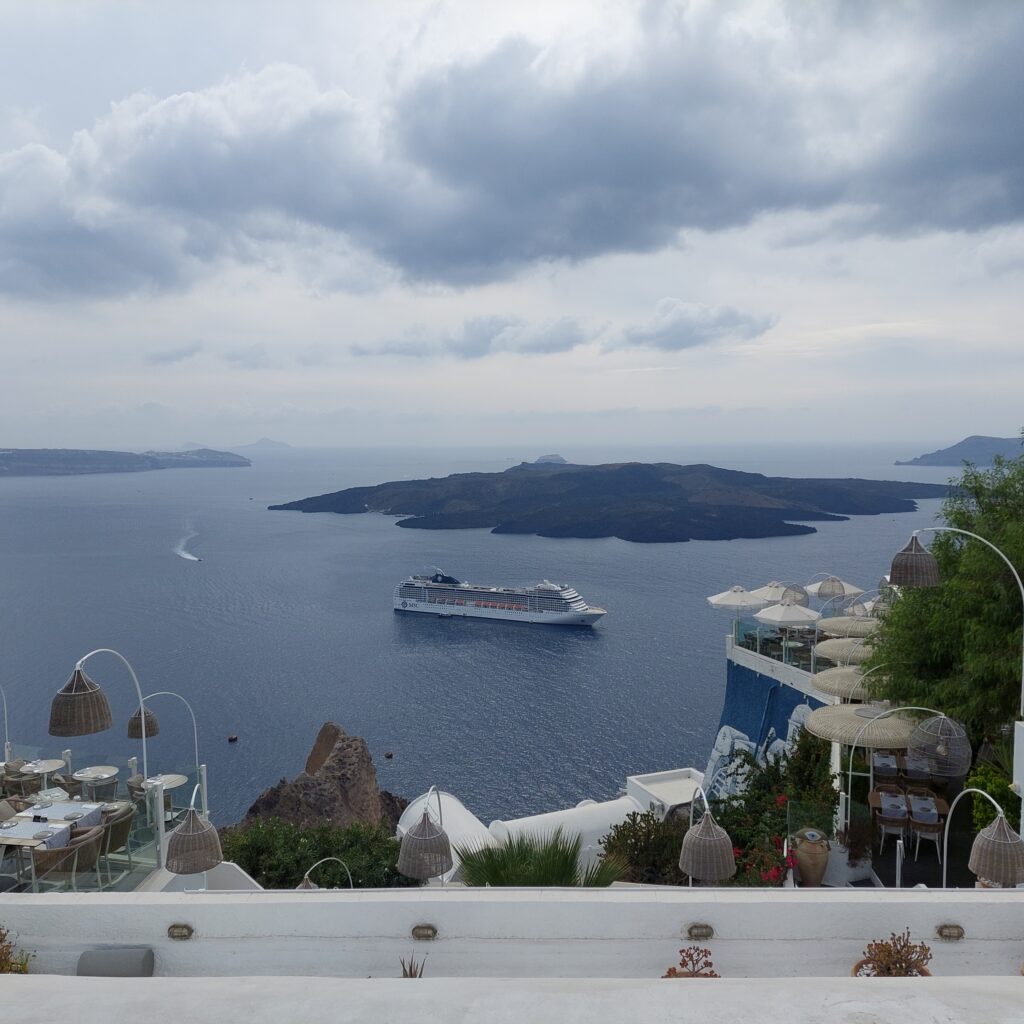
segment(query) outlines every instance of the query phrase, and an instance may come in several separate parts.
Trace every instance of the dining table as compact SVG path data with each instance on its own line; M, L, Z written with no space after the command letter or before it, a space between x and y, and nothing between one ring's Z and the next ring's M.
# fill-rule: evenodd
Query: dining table
M64 767L65 763L64 759L53 758L51 759L38 759L34 761L26 762L19 770L21 773L42 775L42 787L47 788L48 778L49 774L56 771Z
M907 816L923 822L929 819L917 815L936 813L936 820L944 818L949 814L948 802L942 798L909 797L905 794L884 792L874 790L869 793L868 804L872 811L879 811L887 816L899 817Z
M899 763L896 754L884 754L876 753L872 755L872 765L873 771L876 776L887 777L895 777L899 772Z
M18 816L0 822L0 846L13 846L31 848L43 847L49 849L56 849L66 847L70 841L72 822L38 822Z
M15 817L41 823L43 828L55 823L62 826L69 821L73 828L89 828L100 824L102 817L102 805L98 803L67 800L57 801L41 800L17 813Z

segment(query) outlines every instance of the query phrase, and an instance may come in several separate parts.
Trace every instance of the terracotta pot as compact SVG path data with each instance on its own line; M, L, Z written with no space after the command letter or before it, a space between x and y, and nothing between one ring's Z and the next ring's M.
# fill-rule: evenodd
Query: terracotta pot
M806 887L819 887L828 865L830 844L823 834L813 829L804 829L794 835L793 850L800 873L801 884Z

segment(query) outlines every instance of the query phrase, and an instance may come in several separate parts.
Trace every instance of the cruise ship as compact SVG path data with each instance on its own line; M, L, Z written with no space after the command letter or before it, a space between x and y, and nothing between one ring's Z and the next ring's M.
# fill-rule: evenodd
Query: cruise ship
M395 587L394 605L395 611L428 613L446 617L473 617L555 625L591 626L606 614L605 609L589 606L573 587L545 580L531 588L507 588L489 587L463 582L438 570L432 575L409 576Z

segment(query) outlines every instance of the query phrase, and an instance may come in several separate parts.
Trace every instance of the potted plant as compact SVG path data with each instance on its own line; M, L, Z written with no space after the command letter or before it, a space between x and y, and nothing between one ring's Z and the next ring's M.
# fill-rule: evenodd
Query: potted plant
M924 943L915 943L911 941L908 927L904 932L899 934L893 933L889 940L876 940L868 944L861 959L852 967L851 976L858 977L900 977L931 976L927 964L932 958L930 947Z
M33 955L23 950L17 950L7 930L0 926L0 974L27 974L29 963Z
M678 967L670 967L662 978L717 978L721 976L714 971L709 949L692 946L680 950L680 959Z

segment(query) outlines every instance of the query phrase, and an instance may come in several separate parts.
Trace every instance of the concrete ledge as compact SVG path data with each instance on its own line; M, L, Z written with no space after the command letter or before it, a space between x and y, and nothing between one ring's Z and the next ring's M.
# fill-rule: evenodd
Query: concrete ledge
M1024 979L999 977L907 979L789 979L695 981L584 979L562 980L510 979L339 979L283 977L108 979L32 976L0 978L5 1020L36 1020L45 1006L45 1018L87 1024L108 1024L112 1020L144 1020L149 1024L203 1023L278 1024L283 1021L309 1024L363 1024L368 1021L414 1020L419 1024L482 1024L553 1021L563 1024L661 1024L682 1020L713 1024L735 1024L740 1021L792 1024L905 1024L909 1021L955 1021L959 1024L1008 1024L1023 1019Z

